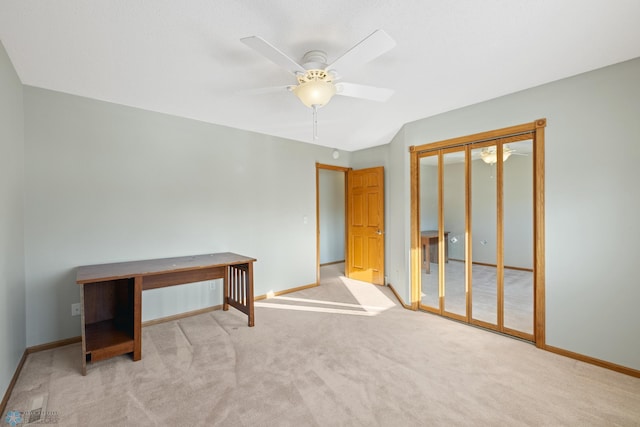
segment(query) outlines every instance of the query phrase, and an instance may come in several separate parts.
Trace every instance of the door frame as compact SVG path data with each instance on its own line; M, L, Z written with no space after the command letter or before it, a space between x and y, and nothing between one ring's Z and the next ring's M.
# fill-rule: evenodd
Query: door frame
M534 142L533 162L534 166L533 188L534 202L533 223L534 241L534 335L535 345L540 348L545 348L545 283L544 232L544 130L546 126L546 119L542 118L532 122L500 129L409 147L410 161L411 196L411 226L410 253L411 305L412 309L418 309L420 300L421 258L420 238L419 181L420 152L430 151L474 143L489 141L509 142L511 140L522 139L523 135L530 135Z

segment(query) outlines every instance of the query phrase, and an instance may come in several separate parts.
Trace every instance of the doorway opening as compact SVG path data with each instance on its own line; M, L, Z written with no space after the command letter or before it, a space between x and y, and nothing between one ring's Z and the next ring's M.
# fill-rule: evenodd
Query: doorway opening
M317 281L319 285L322 273L329 275L345 275L346 235L346 177L348 168L317 164L316 170L317 248Z
M410 148L412 189L412 249L411 254L412 306L447 317L535 342L538 347L544 346L544 173L544 118L531 123Z
M342 266L345 277L378 285L385 285L384 262L385 258L384 249L384 168L380 166L356 170L328 165L316 164L316 238L317 268L316 277L317 283L320 283L320 265L338 262L340 246L344 248ZM327 221L338 224L338 230L323 230ZM335 199L326 206L322 205L326 196ZM339 176L323 173L327 170L333 172L339 172ZM331 249L331 242L336 242L333 252L324 248ZM344 189L342 198L338 188L342 185ZM333 207L334 213L326 213ZM340 234L344 237L340 245ZM328 190L331 184L334 191ZM323 260L325 253L330 254ZM344 201L343 206L339 199Z

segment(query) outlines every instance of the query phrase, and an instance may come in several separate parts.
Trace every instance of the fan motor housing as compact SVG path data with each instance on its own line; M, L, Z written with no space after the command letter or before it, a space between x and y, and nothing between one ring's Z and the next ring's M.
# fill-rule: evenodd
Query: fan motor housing
M302 59L301 64L304 68L308 70L315 69L325 69L327 65L327 56L326 52L319 50L313 50L306 52Z
M326 71L322 69L309 69L306 73L298 75L297 78L299 84L302 84L314 81L318 81L328 83L332 83L333 79L332 75Z

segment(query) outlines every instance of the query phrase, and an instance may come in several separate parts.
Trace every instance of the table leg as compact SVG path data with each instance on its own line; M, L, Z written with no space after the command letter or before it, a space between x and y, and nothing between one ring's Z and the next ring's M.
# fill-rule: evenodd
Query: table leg
M226 266L225 268L225 272L223 280L223 311L228 311L229 309L229 296L230 276L231 266Z
M85 311L84 304L85 306L84 295L85 285L82 285L80 294L81 314L81 334L82 362L81 371L83 376L86 376L87 372L86 353L86 334L85 315Z
M254 301L253 278L253 263L248 263L247 266L248 268L246 280L247 291L246 293L247 297L248 313L248 326L252 328L255 324L254 313Z
M422 257L423 269L424 269L426 274L430 274L430 255L429 238L423 238L425 237L421 238L422 253Z
M133 301L134 306L133 321L134 346L133 359L135 361L141 360L141 318L142 306L141 302L142 298L142 283L143 279L142 276L136 276L134 280Z
M449 240L448 236L450 234L447 232L446 231L444 236L445 250L445 263L448 263L448 257L449 259L448 252Z

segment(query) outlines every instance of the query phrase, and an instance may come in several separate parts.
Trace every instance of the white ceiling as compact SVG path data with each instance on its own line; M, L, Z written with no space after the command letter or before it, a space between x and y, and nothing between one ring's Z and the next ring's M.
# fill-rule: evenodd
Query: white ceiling
M344 76L344 81L395 89L393 97L385 104L338 96L319 111L319 140L313 143L350 151L388 143L403 124L412 121L640 56L640 0L333 0L315 1L293 0L246 1L234 0L67 0L63 1L3 0L0 4L0 38L24 84L306 142L312 142L312 113L290 92L255 94L247 90L295 83L295 78L239 41L243 37L259 35L296 60L312 48L327 51L329 63L376 29L383 29L398 42L395 48L362 67L358 73Z

